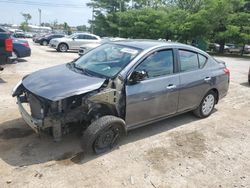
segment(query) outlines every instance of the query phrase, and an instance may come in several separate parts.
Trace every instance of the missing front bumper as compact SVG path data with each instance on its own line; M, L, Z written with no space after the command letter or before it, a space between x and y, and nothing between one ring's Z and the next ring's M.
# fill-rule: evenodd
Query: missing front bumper
M43 125L43 120L34 118L27 112L23 106L19 97L17 97L17 102L20 113L25 122L38 134L41 129Z

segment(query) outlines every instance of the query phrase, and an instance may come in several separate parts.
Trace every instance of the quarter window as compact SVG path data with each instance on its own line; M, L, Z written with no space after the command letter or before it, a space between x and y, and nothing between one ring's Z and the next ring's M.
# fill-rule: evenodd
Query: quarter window
M196 53L189 51L183 50L179 50L180 61L181 67L181 72L189 71L199 69L199 65L197 53Z
M199 61L200 67L201 68L203 68L205 65L207 61L207 58L204 56L200 54L198 54Z
M159 51L152 54L147 57L135 70L143 70L147 72L148 74L148 78L153 78L166 75L172 74L174 70L174 65L173 54L172 50L162 50L164 51Z

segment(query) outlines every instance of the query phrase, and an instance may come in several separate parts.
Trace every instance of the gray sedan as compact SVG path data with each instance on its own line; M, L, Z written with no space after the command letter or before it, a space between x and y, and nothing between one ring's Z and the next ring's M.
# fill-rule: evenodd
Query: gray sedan
M92 50L78 59L67 64L40 70L25 77L13 90L13 96L17 98L17 103L23 118L31 128L37 132L50 129L55 140L59 141L73 123L81 126L83 131L82 140L82 147L85 152L92 151L96 153L105 152L114 146L121 137L129 130L189 111L193 111L196 116L203 118L210 116L215 105L228 93L230 72L226 67L224 62L217 61L206 53L196 48L184 44L142 40L129 40L116 42L106 43ZM23 108L23 103L29 103L30 113Z

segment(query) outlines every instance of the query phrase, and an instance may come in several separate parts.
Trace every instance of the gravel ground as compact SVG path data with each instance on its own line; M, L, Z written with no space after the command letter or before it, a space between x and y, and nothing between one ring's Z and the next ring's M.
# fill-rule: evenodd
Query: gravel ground
M59 143L54 143L51 137L44 135L38 136L23 122L17 109L15 99L11 97L11 90L20 79L25 75L36 70L64 63L78 57L78 53L58 53L50 48L36 45L29 41L32 49L32 56L13 64L6 65L4 70L0 75L0 187L103 187L150 187L154 188L167 187L250 187L250 88L247 83L247 72L250 65L250 59L232 58L219 58L226 62L231 72L230 90L226 98L220 101L212 115L206 119L197 119L192 114L188 113L131 131L121 143L119 147L108 153L100 156L84 156L80 148L80 136L75 133L68 135Z

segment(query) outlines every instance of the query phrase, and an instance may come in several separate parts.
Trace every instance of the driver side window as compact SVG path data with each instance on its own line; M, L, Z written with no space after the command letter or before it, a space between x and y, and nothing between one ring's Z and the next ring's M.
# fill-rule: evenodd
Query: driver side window
M147 57L135 70L138 71L146 71L149 79L152 78L168 75L173 73L174 71L174 66L173 51L171 50L163 50L155 52Z

